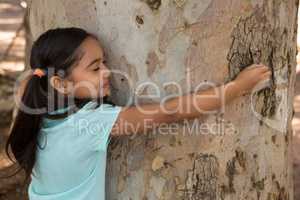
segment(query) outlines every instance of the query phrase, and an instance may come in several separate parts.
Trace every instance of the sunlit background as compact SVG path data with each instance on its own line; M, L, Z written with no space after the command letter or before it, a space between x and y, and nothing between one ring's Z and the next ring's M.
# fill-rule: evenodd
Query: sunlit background
M18 1L10 0L10 3L1 3L0 6L0 53L1 57L0 58L0 73L5 74L17 71L22 71L24 68L24 56L25 40L24 36L25 34L23 21L24 11L23 7L26 7L26 3L22 1L23 8Z
M25 34L24 17L26 4L25 1L17 0L5 0L7 1L0 0L0 120L0 148L1 152L0 157L0 176L7 174L7 168L9 164L4 153L4 141L6 140L8 131L9 124L11 120L11 115L14 105L12 97L13 87L12 87L15 81L15 77L24 70L25 42ZM27 191L22 186L22 176L18 175L10 179L0 179L0 200L23 200L25 195L23 194Z

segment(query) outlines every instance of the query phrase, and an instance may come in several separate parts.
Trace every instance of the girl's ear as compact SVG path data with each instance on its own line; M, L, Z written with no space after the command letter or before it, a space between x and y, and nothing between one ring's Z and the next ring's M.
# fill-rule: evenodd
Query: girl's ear
M50 83L52 87L56 89L56 90L62 94L70 94L71 92L71 90L70 85L71 85L70 81L69 81L58 76L52 76L50 79Z

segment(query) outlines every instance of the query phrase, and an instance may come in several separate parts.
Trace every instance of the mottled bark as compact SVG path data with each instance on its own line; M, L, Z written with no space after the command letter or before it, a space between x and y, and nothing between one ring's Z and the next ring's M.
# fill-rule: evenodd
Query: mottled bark
M135 91L136 87L146 81L152 81L160 87L161 97L149 101L156 101L170 95L178 93L175 83L183 87L183 93L191 92L200 82L205 80L221 83L233 79L240 70L253 63L261 62L271 67L273 74L271 87L258 92L252 99L248 96L244 96L231 102L222 112L212 114L201 120L190 121L190 124L196 123L212 125L216 124L221 127L213 134L202 134L201 130L195 129L186 135L189 124L181 123L178 130L172 134L151 134L132 137L125 136L113 140L109 148L107 182L107 199L132 200L176 199L195 200L288 200L293 200L292 168L290 152L291 142L291 131L292 103L294 92L296 57L296 40L298 0L275 1L271 0L160 0L63 0L32 0L30 7L30 29L34 38L47 29L62 26L80 26L98 35L104 48L108 55L108 63L111 68L125 72L130 78L129 82L124 76L114 74L113 85L113 99L120 105L133 104L148 99L134 98L140 95L152 94L156 92L149 86ZM229 124L234 124L234 132L228 129ZM251 104L255 111L251 110Z

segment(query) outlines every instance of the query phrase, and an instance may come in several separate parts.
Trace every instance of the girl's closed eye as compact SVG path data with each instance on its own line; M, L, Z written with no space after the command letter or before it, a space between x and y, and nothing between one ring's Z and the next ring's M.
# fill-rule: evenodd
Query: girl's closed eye
M106 64L106 60L103 60L102 63L98 64L94 69L93 67L93 71L98 71L100 69L101 65L102 64Z
M95 66L97 67L93 68L93 71L97 71L101 68L99 66Z

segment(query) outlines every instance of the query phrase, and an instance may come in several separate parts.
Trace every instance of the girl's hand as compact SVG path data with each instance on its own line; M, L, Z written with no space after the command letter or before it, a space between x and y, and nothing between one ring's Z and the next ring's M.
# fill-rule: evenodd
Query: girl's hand
M250 93L253 88L260 82L264 80L266 80L270 78L272 73L269 67L266 66L262 64L254 64L250 66L241 71L238 75L234 81L236 84L241 95L242 94Z

